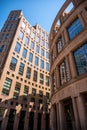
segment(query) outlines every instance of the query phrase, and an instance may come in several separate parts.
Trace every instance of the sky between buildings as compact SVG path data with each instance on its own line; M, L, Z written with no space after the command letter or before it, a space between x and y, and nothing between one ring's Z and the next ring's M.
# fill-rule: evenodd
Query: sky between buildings
M33 27L34 25L38 24L48 32L50 31L51 27L52 24L54 20L57 13L63 4L66 0L0 0L0 31L2 27L3 27L4 23L8 16L11 10L20 10L20 9L22 10L25 17Z

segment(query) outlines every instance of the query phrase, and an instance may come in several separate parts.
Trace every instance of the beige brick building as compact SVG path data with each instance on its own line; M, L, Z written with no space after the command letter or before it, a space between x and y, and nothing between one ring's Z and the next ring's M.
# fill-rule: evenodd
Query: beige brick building
M34 26L31 26L29 22L25 19L21 10L17 10L19 11L11 11L0 33L0 130L48 130L49 126L49 116L50 106L49 99L50 95L49 76L49 51L48 34L45 30L38 25Z
M51 80L51 125L52 130L87 130L87 0L66 0L66 1L58 13L54 21L51 29L49 38L50 52L50 56L51 66L50 70Z

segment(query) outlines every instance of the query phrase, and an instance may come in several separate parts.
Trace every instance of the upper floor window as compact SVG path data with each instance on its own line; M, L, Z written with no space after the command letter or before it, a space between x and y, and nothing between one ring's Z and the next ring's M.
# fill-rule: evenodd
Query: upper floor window
M39 53L40 48L37 44L36 47L36 52Z
M38 63L39 59L36 55L35 58L35 65L39 66L38 65Z
M46 43L46 49L49 49L49 45L50 44Z
M44 69L42 68L44 68L44 61L42 59L40 63L40 68Z
M5 38L8 39L10 35L8 34L7 33Z
M15 48L15 52L19 53L20 51L21 46L17 41Z
M40 83L43 84L44 84L44 75L40 73Z
M12 80L6 77L6 79L5 79L2 91L2 94L7 95L9 95L10 90L12 82Z
M46 58L49 59L49 54L46 50Z
M25 42L26 45L30 44L29 43L29 39L30 38L26 37Z
M34 49L34 42L31 42L30 47L32 49Z
M46 71L49 71L50 68L49 63L46 62Z
M0 52L3 52L5 46L3 44L0 48Z
M30 34L30 28L27 28L27 33Z
M27 67L26 78L30 79L31 75L31 68Z
M42 40L41 45L44 46L45 44L44 40Z
M27 52L27 51L24 47L23 50L22 57L25 58L26 58Z
M34 38L35 37L35 33L33 31L31 37Z
M48 35L46 35L46 40L48 40Z
M77 69L77 71L79 75L82 74L87 73L87 43L81 46L81 47L74 51L74 55Z
M43 97L43 91L40 90L39 92L39 96L42 97Z
M37 81L37 73L38 75L37 71L34 70L33 81Z
M78 18L67 28L70 40L71 40L76 36L82 31L83 27L81 23L79 18Z
M29 56L29 61L32 62L33 60L33 55L30 51Z
M32 95L35 96L36 94L36 89L32 88Z
M5 35L4 32L1 36L1 40L3 40Z
M19 70L18 74L19 73L21 75L23 75L24 67L25 65L22 63L20 63Z
M49 78L50 77L46 76L46 85L49 86Z
M40 37L37 37L36 40L36 42L39 42L40 41Z
M21 86L22 85L18 82L17 81L15 86L13 98L16 99L18 99L20 92Z
M41 56L44 56L44 49L41 49Z
M14 71L15 71L16 66L17 62L17 59L13 57L12 58L10 64L10 69Z
M19 37L21 39L23 39L24 35L25 34L21 31L20 30Z
M42 32L41 31L40 27L39 29L38 27L38 33Z
M23 21L22 23L22 28L25 28L26 26L26 25Z
M9 26L10 30L11 30L13 26L13 24L10 24L10 28Z
M45 34L46 33L42 32L42 37L45 37Z
M24 94L24 96L28 96L29 88L29 87L25 85L24 88L23 96Z
M57 53L58 53L63 49L64 45L62 37L60 37L58 38L57 47Z

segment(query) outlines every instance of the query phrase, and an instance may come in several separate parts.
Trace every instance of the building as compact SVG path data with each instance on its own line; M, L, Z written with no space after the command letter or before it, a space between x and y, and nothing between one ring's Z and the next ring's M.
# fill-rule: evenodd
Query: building
M51 125L52 130L87 130L87 79L87 0L66 0L64 4L58 13L52 25L49 37L50 53L50 58L51 66L50 70L51 80Z
M49 48L48 37L48 33L38 25L34 26L31 26L29 22L24 18L22 10L13 10L15 11L11 11L0 33L0 130L48 130L49 126L49 118L50 104L49 99L50 95L49 76Z

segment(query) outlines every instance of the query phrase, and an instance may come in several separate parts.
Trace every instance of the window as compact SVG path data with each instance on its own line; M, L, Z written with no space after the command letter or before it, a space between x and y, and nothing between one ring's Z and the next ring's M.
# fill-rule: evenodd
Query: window
M44 49L41 49L41 56L44 56Z
M40 41L40 37L37 37L36 40L36 42L39 42Z
M20 63L19 72L17 72L21 75L23 75L24 68L24 64L22 63Z
M27 96L28 96L29 87L25 85L24 88L24 94L22 95Z
M20 30L19 37L21 39L23 39L24 35L25 34L21 31Z
M49 54L50 53L46 52L46 58L49 59Z
M26 37L25 42L26 45L30 44L29 43L29 39L30 38Z
M26 25L23 21L22 24L22 28L25 28Z
M44 78L43 74L40 73L40 83L43 84L44 84Z
M49 45L50 44L46 43L46 49L49 49Z
M15 48L15 52L19 53L20 51L21 46L17 41Z
M3 40L5 35L4 36L4 32L1 37L1 40Z
M39 29L38 27L38 33L42 32L41 31L40 27Z
M37 73L38 75L37 71L34 70L33 81L37 81Z
M14 71L15 71L16 66L17 62L17 59L13 57L12 57L10 65L10 69Z
M76 64L78 74L80 75L81 74L87 73L87 43L81 46L81 47L74 51L74 56Z
M9 34L6 34L5 40L6 39L10 38L9 37Z
M48 40L48 35L46 35L46 40Z
M31 68L27 67L26 78L30 79L31 75Z
M36 47L36 52L39 53L40 48L37 44Z
M36 94L36 89L32 88L32 95L35 96Z
M12 80L8 78L6 78L4 82L3 89L2 90L2 94L7 95L9 95L10 90L12 82Z
M39 59L36 55L35 58L35 65L39 66L38 65L38 63Z
M44 61L42 59L40 63L40 68L44 69L42 68L44 68Z
M31 63L33 59L33 55L30 51L29 56L29 60Z
M69 77L68 66L66 62L66 60L64 60L60 65L60 74L61 82L62 86L65 82L69 81Z
M34 38L35 37L35 33L33 32L32 31L32 36L30 37Z
M49 71L50 67L49 68L49 63L46 62L46 71Z
M18 82L17 81L15 86L13 98L16 99L18 99L20 92L21 86L22 85Z
M11 30L13 26L13 24L10 24L10 28L9 26L10 30Z
M46 33L42 32L42 37L45 37L45 34Z
M23 50L22 57L25 58L26 58L27 52L27 51L24 47Z
M3 44L0 48L0 52L3 52L5 46Z
M50 77L46 76L46 85L49 86L49 78Z
M57 45L56 49L57 47L57 53L61 52L62 48L63 50L64 45L62 37L60 37L59 36L58 41L56 45Z
M32 49L34 49L34 42L31 42L30 47Z
M39 96L42 97L43 97L43 91L40 90L39 92Z
M44 46L45 45L44 40L42 40L41 45Z
M27 33L30 34L30 28L27 28Z
M68 27L67 31L68 29L68 32L70 40L71 40L81 32L83 28L79 18L78 18Z

